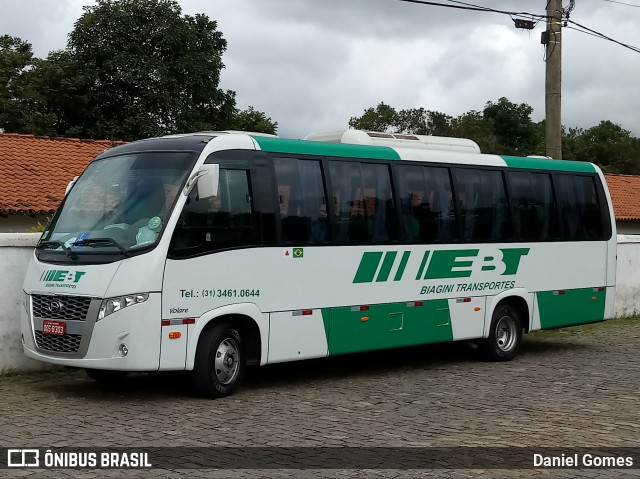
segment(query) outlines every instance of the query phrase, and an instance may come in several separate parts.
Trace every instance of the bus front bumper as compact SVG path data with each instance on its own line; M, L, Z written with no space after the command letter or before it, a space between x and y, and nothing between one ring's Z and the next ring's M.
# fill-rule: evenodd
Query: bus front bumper
M95 300L98 307L92 306L85 321L59 321L65 323L65 332L77 334L53 335L43 335L43 319L33 317L31 308L21 310L22 343L25 356L44 362L64 366L84 368L132 371L158 371L160 358L161 312L160 293L151 293L147 301L124 308L96 322L100 300ZM39 341L35 341L38 334Z

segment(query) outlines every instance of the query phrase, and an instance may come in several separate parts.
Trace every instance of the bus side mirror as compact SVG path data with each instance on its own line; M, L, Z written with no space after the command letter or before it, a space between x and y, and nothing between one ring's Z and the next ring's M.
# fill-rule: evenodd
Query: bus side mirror
M65 191L65 197L78 179L80 177L76 176L68 183L68 184Z
M219 183L219 164L203 164L200 170L200 173L197 180L198 190L198 197L203 199L217 196Z

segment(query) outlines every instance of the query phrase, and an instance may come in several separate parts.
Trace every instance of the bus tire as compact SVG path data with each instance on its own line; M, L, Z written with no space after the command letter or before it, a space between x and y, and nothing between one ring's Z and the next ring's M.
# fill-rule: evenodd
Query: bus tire
M128 371L117 370L113 370L91 369L87 368L85 371L89 377L95 381L100 384L109 385L115 385L119 383L128 375Z
M198 393L208 398L219 398L231 395L237 390L243 378L246 361L242 338L239 332L228 324L218 324L207 329L200 337L196 353L194 367L192 374L193 383Z
M510 305L500 305L494 311L488 337L483 339L479 342L479 346L482 353L486 360L495 361L510 361L515 357L521 345L523 336L523 329L521 320L518 311Z

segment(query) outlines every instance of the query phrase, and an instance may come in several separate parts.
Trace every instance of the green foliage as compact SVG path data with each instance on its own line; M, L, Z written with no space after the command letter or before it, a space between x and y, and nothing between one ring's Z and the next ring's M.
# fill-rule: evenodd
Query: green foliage
M501 147L498 139L494 131L492 122L484 118L482 113L472 110L461 115L453 120L452 125L453 134L450 136L473 139L480 147L482 152L499 152Z
M472 110L455 118L440 112L427 110L423 108L411 109L397 111L391 106L381 103L375 108L366 109L362 116L351 118L349 123L351 127L365 130L471 138L479 144L482 151L489 153L522 155L541 154L544 149L544 138L542 126L532 122L530 116L533 110L528 104L515 104L503 97L496 102L488 102L482 113Z
M429 111L423 108L398 110L382 102L375 108L368 108L361 117L352 117L348 123L353 128L371 131L378 131L426 135L436 135L445 136L450 134L451 128L452 117L439 112Z
M51 51L45 59L35 59L34 68L26 73L25 78L34 92L38 92L40 99L38 111L50 119L49 132L44 134L55 136L80 136L78 131L74 131L75 125L82 125L86 120L85 113L87 106L87 97L83 89L83 77L73 56L68 50Z
M176 0L97 0L96 6L86 7L83 15L76 21L66 50L51 52L46 59L34 59L28 43L13 37L0 37L0 127L8 131L102 139L131 140L170 133L250 127L254 131L275 133L277 124L264 114L251 108L240 112L235 105L235 91L219 89L222 57L227 45L215 22L204 15L182 15L181 7Z
M352 117L349 122L349 125L353 128L374 131L386 132L392 130L398 132L410 132L408 128L404 129L400 129L397 127L398 119L398 114L394 108L382 102L377 105L377 108L368 108L361 117Z
M544 133L538 124L532 122L531 117L534 108L524 103L516 104L502 97L495 103L488 101L483 111L483 119L491 123L492 130L502 150L502 154L517 155L523 156L541 154L544 149Z
M605 172L631 174L640 174L640 139L632 136L631 132L610 121L601 121L598 125L586 130L578 129L570 129L563 134L563 157L583 161L589 161L598 164Z
M44 224L39 221L38 221L36 225L31 227L30 231L34 233L40 233L44 232L50 223L53 216L49 216Z
M350 127L366 130L457 137L474 139L484 153L519 155L545 155L544 134L544 121L536 123L531 120L532 107L524 103L516 104L503 97L495 102L487 102L482 112L472 110L454 118L442 113L421 108L398 111L389 105L381 103L375 108L367 108L362 116L350 118ZM563 157L573 160L587 161L595 163L608 173L640 174L640 139L621 127L609 121L602 121L600 124L586 130L572 128L563 130Z
M95 7L85 7L85 12L75 24L69 38L69 48L82 74L89 106L87 127L80 130L80 136L132 139L197 129L218 129L231 123L235 107L234 92L219 89L220 72L223 67L221 56L226 48L226 42L216 28L216 23L203 15L182 16L179 4L172 0L99 0Z
M232 129L236 130L256 132L275 134L277 129L277 122L274 122L262 112L257 111L250 105L247 110L237 111L233 119Z
M4 35L0 37L0 127L9 132L44 134L50 134L53 130L54 118L42 109L42 95L31 81L33 68L37 65L37 59L33 59L32 48L30 44L16 37Z

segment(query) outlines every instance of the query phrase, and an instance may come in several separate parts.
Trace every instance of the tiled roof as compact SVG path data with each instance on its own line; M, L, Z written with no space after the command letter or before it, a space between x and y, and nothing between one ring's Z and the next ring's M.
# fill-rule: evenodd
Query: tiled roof
M640 176L634 175L609 174L605 175L613 205L615 217L617 221L640 221Z
M0 135L0 215L17 214L53 214L62 200L68 182L80 174L93 158L112 145L110 141L104 140L100 141L63 138L39 137L21 134L4 133Z

